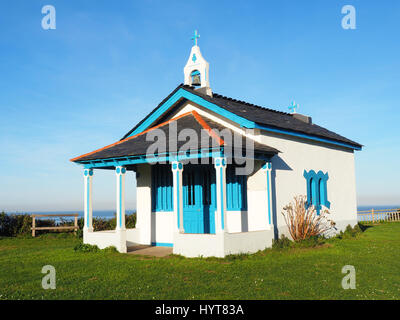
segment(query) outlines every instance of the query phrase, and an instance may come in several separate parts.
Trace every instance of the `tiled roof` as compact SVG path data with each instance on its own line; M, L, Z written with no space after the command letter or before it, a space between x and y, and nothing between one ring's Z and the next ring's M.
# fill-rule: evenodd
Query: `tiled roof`
M167 97L145 118L140 122L130 131L123 137L126 138L137 128L160 106L172 96L175 92L181 88L198 96L234 114L262 126L279 129L291 132L299 133L327 139L347 144L358 148L362 148L362 145L327 129L312 123L307 123L296 118L291 114L263 107L243 101L238 100L215 93L214 92L212 97L202 93L192 87L181 84Z
M105 147L72 159L70 161L78 162L83 161L115 158L127 156L133 156L146 155L150 145L154 144L154 141L146 141L147 134L156 129L163 130L167 142L165 152L175 152L188 142L188 140L183 141L179 141L178 137L170 137L169 132L169 124L176 124L178 134L184 129L193 129L199 138L198 144L192 148L196 150L205 148L222 146L234 148L239 147L234 145L236 139L232 139L231 145L226 141L223 140L225 136L219 136L218 132L224 130L232 131L224 126L213 121L202 117L196 111L192 111L174 118L149 129L137 135L124 139ZM279 151L271 147L255 142L254 143L254 151L262 153L271 156L279 152ZM242 135L241 148L243 149L246 145L245 139ZM208 135L201 134L202 130L206 131Z

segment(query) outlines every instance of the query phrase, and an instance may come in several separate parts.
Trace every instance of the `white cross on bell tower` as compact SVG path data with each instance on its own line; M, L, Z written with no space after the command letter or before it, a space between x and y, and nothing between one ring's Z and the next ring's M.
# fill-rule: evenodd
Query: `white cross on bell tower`
M209 95L212 95L209 82L209 64L203 57L200 51L200 49L197 43L200 36L196 29L192 38L194 44L191 50L189 58L184 69L184 84L196 87L200 90Z

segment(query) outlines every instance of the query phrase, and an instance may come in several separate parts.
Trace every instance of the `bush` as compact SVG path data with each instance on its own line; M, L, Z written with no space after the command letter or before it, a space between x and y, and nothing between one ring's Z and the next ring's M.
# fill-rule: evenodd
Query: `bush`
M114 253L118 253L118 251L115 246L110 246L105 248L101 251L105 252Z
M74 251L77 252L98 252L100 249L99 250L98 246L94 245L80 243L74 247Z
M349 224L346 228L345 231L341 231L336 237L340 239L345 239L354 238L356 237L363 232L363 226L359 223L352 227Z
M116 227L116 218L115 216L112 218L93 218L93 227L94 231L114 230ZM126 228L134 228L136 224L136 213L132 213L134 214L126 215L125 218L125 224Z
M32 222L32 218L27 214L7 214L4 212L0 212L0 236L13 237L18 235L29 234L31 231ZM40 221L41 225L38 226L43 226L43 221Z
M125 225L126 223L126 228L135 228L136 224L136 213L134 213L130 215L126 215L126 216L125 220L126 218Z
M28 214L7 214L4 212L0 212L0 236L13 237L20 235L27 235L31 233L32 221L32 217ZM93 218L93 225L94 231L113 230L116 228L116 220L115 216L112 218ZM58 223L53 219L37 219L35 221L37 227L69 226L74 224L74 220L62 220ZM125 217L125 222L126 228L134 228L136 224L136 212ZM78 218L78 226L77 237L83 238L84 218L80 218ZM54 232L49 230L41 230L39 234Z
M286 237L283 233L279 239L274 239L272 244L272 248L280 250L280 249L297 248L310 248L317 247L325 243L325 238L321 236L313 236L306 239L296 241L296 242L292 241L287 237Z
M287 237L283 234L282 234L280 238L276 239L273 239L272 246L273 249L284 249L292 247L292 241Z
M314 237L322 236L333 228L335 223L326 217L330 212L326 209L317 216L314 206L306 206L306 196L297 196L292 203L284 207L283 215L290 234L294 241L300 241Z
M295 242L294 246L300 248L310 248L317 247L324 244L325 242L325 238L322 236L312 236L312 237Z

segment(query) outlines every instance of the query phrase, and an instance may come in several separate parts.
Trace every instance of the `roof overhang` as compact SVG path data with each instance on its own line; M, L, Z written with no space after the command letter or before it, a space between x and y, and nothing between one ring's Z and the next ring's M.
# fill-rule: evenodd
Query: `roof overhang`
M241 153L235 154L230 153L226 154L223 146L220 147L196 150L190 150L190 152L171 152L153 155L126 156L122 157L102 159L88 160L76 161L76 163L82 165L87 168L110 169L119 166L132 166L138 164L145 164L168 163L175 161L189 161L195 159L207 159L224 156L231 160L236 159L244 160L248 159L257 160L262 160L269 161L274 155L273 153L261 152L255 152L250 155ZM203 161L199 162L203 164Z

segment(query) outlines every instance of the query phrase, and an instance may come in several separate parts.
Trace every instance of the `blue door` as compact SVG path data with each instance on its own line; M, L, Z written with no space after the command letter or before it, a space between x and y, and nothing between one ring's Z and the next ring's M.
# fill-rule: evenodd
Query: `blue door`
M183 172L183 211L184 227L185 233L215 233L215 206L216 202L215 187L215 169L210 165L185 165Z

